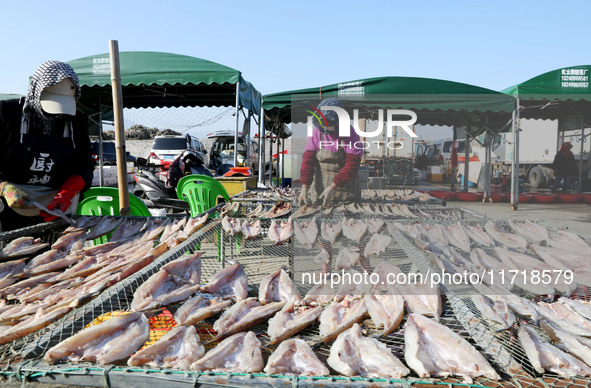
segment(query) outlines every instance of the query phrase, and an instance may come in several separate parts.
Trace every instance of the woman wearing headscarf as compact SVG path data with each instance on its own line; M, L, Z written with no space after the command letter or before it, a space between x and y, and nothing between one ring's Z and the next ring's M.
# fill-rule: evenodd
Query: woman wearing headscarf
M76 211L79 193L89 188L92 182L94 167L92 161L87 116L76 110L76 103L80 96L79 80L72 67L65 63L57 61L47 61L40 65L32 76L26 98L0 101L0 187L0 220L3 231L10 230L56 219L30 204L35 201L48 209L58 209L68 214Z
M577 168L573 153L571 151L573 145L569 142L564 142L555 157L552 165L555 173L555 180L550 192L555 192L562 183L562 191L565 192L569 189L571 178L576 175Z
M307 139L300 171L300 177L302 188L297 204L303 205L309 201L313 203L320 202L323 206L332 205L336 203L358 201L361 195L358 177L358 172L364 149L355 149L354 144L360 141L359 135L351 128L349 137L343 138L339 137L339 120L336 112L325 107L332 106L344 109L343 103L335 98L329 98L322 101L317 108L323 116L320 121L316 120L312 135Z

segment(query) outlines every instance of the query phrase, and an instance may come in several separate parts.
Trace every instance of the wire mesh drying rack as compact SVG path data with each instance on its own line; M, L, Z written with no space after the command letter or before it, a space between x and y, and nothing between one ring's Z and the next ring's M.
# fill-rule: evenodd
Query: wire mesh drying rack
M535 387L555 384L559 386L588 386L591 382L587 379L563 379L551 374L536 375L515 338L507 333L498 333L464 297L445 289L444 311L440 321L466 339L485 355L498 372L503 374L506 369L518 370L517 374L498 382L477 378L473 384L465 384L461 379L421 379L415 375L400 380L352 378L339 376L319 377L269 376L262 373L221 373L162 370L151 368L131 368L122 363L104 366L88 363L69 363L49 365L40 359L48 348L78 331L105 313L128 309L135 289L162 266L190 251L202 251L202 281L204 282L230 260L238 260L244 267L249 279L249 295L255 295L261 279L274 270L285 267L294 278L299 272L317 270L319 266L311 259L313 251L293 241L275 247L267 236L270 220L262 220L263 230L261 237L251 240L225 234L218 220L211 220L207 225L181 244L138 273L104 292L87 304L73 311L51 326L0 349L1 375L22 380L96 386L126 386L135 385L148 386L165 384L173 386L237 386L316 386L431 386L482 386L493 387L510 386ZM398 220L387 220L387 231L394 239L380 259L386 259L405 271L425 271L434 268L424 251L420 250L392 224ZM379 340L386 344L396 356L403 359L404 333L404 320L399 329ZM203 321L197 328L204 342L215 335L211 328L214 319ZM319 339L318 327L314 326L300 333L299 337L313 343ZM28 229L28 233L39 233L49 239L58 236L46 226ZM263 342L266 337L266 325L261 324L251 328ZM361 322L368 336L378 331L371 320ZM329 345L322 345L315 350L322 362L328 355ZM164 316L159 323L168 330L174 322ZM333 247L337 249L349 243L341 235ZM274 349L265 346L265 358ZM158 334L152 331L150 341L158 339ZM167 310L173 313L179 305L172 305ZM371 266L375 265L377 258L371 258ZM423 222L451 222L445 221L423 220ZM1 234L0 242L9 240ZM335 222L337 217L324 219ZM250 207L246 206L241 211L247 211ZM360 243L367 242L368 235ZM306 261L297 259L307 257Z

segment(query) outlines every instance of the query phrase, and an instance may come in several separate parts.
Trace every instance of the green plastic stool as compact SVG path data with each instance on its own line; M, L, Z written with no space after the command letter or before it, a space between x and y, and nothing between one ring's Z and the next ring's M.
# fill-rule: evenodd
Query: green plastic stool
M79 203L76 214L79 215L105 216L120 216L119 191L117 188L105 187L93 187L83 193L83 198ZM151 216L150 211L140 198L130 193L129 198L130 215L147 217ZM94 240L95 245L101 244L109 241L111 237L112 233L106 235Z
M218 196L222 196L227 203L230 199L229 195L223 185L218 181L211 177L203 175L188 175L179 180L177 187L177 195L179 199L189 202L191 216L194 217L212 208L217 205Z

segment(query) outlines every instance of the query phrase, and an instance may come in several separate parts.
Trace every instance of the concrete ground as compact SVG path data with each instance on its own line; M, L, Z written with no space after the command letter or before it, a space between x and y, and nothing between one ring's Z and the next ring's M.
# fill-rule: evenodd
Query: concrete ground
M466 208L477 212L491 218L496 219L540 220L559 228L567 228L572 231L586 235L591 236L591 205L583 203L573 204L551 203L553 204L519 203L517 210L512 210L510 203L506 202L496 203L470 202L450 201L447 206L454 206ZM421 181L418 186L408 188L431 190L450 190L450 184L432 184ZM527 185L524 192L529 192ZM548 190L540 190L540 192L548 192ZM472 191L483 191L481 190L469 190Z

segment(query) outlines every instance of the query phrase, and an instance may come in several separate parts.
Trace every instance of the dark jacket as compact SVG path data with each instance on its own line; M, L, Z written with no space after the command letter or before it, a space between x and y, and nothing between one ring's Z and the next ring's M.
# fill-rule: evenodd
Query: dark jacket
M57 117L54 122L49 135L43 135L43 121L38 117L29 117L29 133L21 135L21 122L24 100L14 99L0 101L0 167L0 181L7 181L17 184L33 184L59 189L69 176L76 175L81 175L86 184L85 190L89 188L92 183L94 167L92 163L90 141L88 133L88 117L79 111L72 119L73 137L64 137L64 131L67 121L61 117Z
M554 159L552 167L553 167L556 176L572 176L576 175L577 169L576 163L574 158L571 153L571 157L566 157L565 153L559 151L556 155Z

